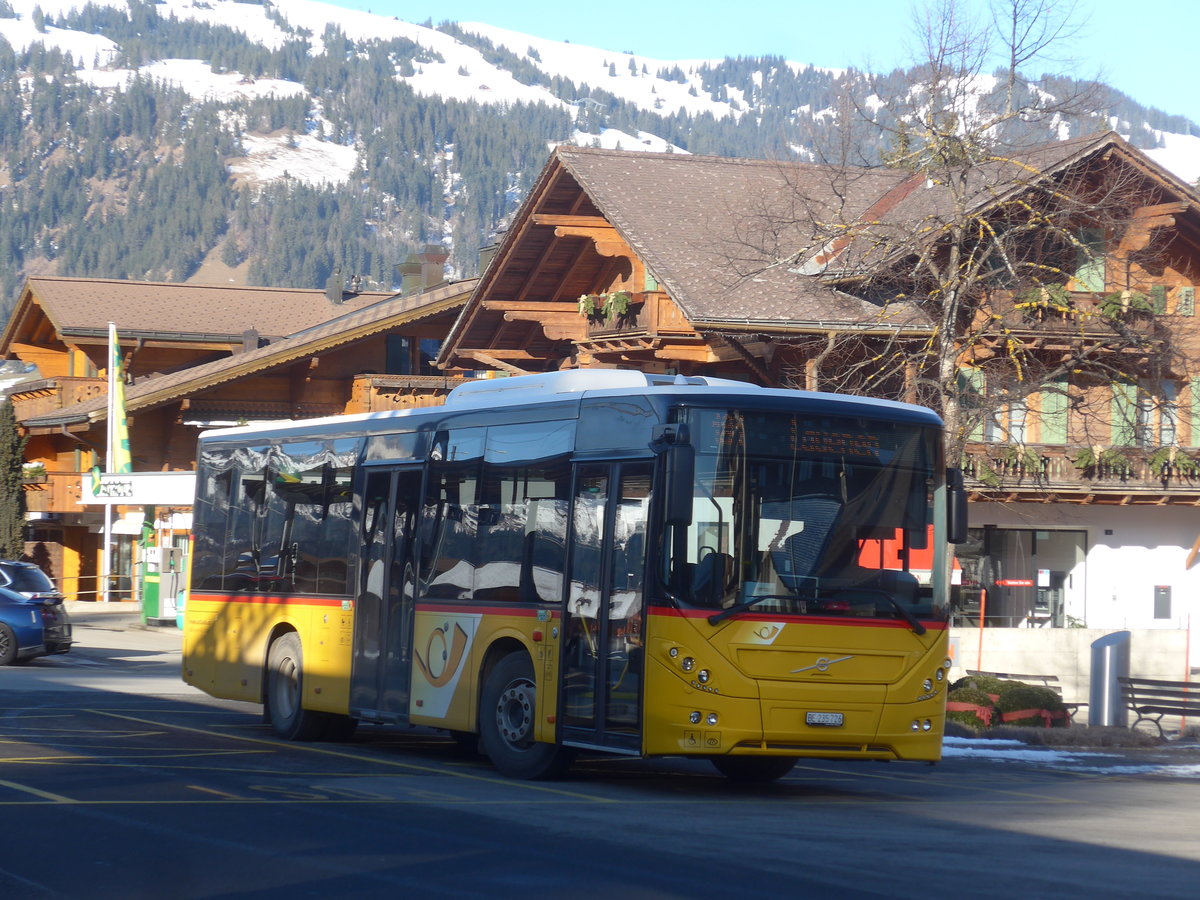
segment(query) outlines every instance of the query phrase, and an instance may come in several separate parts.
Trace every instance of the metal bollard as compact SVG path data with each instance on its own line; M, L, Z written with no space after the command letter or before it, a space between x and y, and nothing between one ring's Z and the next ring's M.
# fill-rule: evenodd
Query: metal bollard
M1091 672L1089 695L1089 726L1128 726L1127 709L1118 678L1129 676L1131 635L1130 631L1120 631L1103 636L1092 643Z

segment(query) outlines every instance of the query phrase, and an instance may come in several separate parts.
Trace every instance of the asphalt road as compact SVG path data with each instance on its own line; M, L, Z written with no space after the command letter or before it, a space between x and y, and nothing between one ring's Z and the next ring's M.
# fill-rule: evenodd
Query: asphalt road
M70 654L0 671L0 897L174 898L377 897L680 897L1196 897L1200 890L1200 780L1120 772L1110 757L1083 757L1077 771L1026 761L951 758L937 765L805 763L776 785L752 788L733 786L700 761L585 759L560 783L509 781L435 731L367 726L348 744L286 744L270 736L254 706L215 701L178 683L178 632L139 629L108 611L77 617L79 646ZM1200 753L1176 746L1154 757L1187 761Z

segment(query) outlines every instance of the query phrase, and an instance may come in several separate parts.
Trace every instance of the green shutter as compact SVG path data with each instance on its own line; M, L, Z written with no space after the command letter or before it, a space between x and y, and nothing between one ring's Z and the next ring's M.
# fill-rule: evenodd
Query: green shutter
M1064 377L1052 382L1052 389L1041 392L1041 443L1061 445L1067 443L1068 425L1068 411L1067 382Z
M1079 241L1082 246L1077 248L1074 290L1100 293L1105 287L1105 244L1103 231L1098 229L1082 229L1079 235Z
M985 375L979 368L965 367L958 370L957 383L962 413L964 417L969 417L976 420L967 436L968 441L984 441L984 430L982 418L979 412L983 405L985 382Z
M1166 287L1163 285L1155 285L1150 288L1149 296L1152 312L1157 315L1161 315L1166 313Z
M1190 381L1190 446L1200 447L1200 377L1192 377Z
M1136 445L1137 385L1125 382L1113 382L1112 387L1112 416L1110 446L1117 447L1124 447Z
M1182 316L1194 316L1195 312L1195 288L1192 286L1180 286L1178 290L1176 305L1176 314Z

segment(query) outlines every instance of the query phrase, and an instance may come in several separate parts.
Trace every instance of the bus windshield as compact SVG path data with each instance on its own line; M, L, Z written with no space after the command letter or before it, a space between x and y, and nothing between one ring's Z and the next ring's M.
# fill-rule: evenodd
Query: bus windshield
M688 424L696 459L692 523L668 529L666 581L679 601L690 608L796 615L901 619L923 632L919 620L944 619L944 600L932 591L932 509L938 448L935 428L871 418L733 409L682 409L679 419Z

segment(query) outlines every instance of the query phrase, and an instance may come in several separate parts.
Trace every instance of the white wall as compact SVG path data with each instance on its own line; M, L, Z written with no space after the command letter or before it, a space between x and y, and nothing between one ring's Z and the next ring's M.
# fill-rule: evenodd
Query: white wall
M1200 508L1176 506L1110 506L1026 503L972 503L969 516L972 527L992 526L1044 529L1081 529L1087 531L1087 552L1084 566L1076 567L1065 590L1066 614L1090 628L1105 630L1144 629L1189 630L1189 620L1194 630L1200 631L1200 564L1188 571L1184 562L1200 532ZM1171 587L1171 618L1154 619L1154 589L1158 584ZM1192 666L1200 666L1200 647L1191 646Z
M982 634L982 648L979 628L956 627L951 629L954 665L951 671L952 681L961 677L967 669L1038 675L1057 675L1062 684L1064 696L1070 700L1087 701L1090 684L1092 643L1113 630L1070 628L1055 629L985 628ZM1130 676L1182 681L1188 678L1186 659L1189 637L1186 631L1159 629L1130 630ZM1200 687L1200 675L1193 679Z

